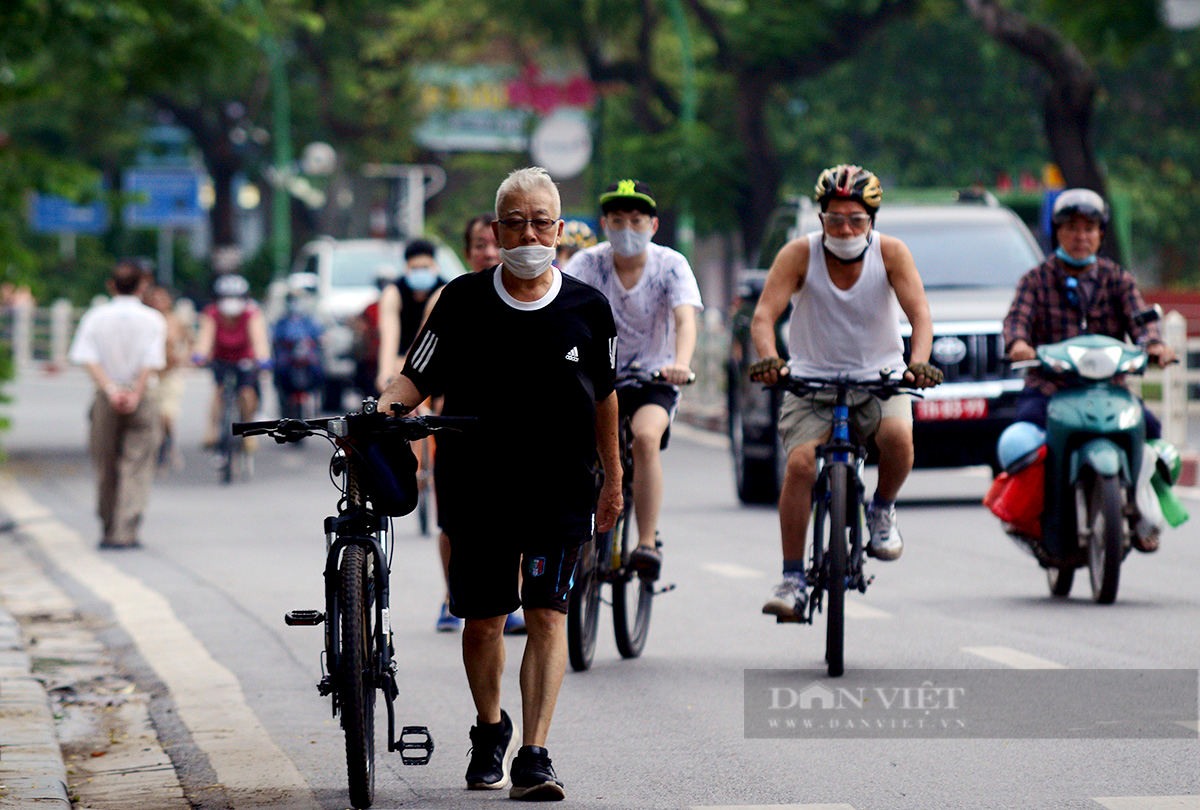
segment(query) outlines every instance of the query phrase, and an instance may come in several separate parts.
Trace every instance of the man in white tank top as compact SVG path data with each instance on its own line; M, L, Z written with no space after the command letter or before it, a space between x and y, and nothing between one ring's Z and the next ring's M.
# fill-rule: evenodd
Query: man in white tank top
M878 381L881 369L905 369L900 321L901 309L912 326L911 357L903 376L904 384L921 389L940 383L943 374L929 363L933 327L923 285L909 249L900 240L872 231L882 194L878 177L860 167L842 164L823 171L816 187L823 229L786 243L774 260L753 317L751 333L760 360L751 366L751 379L771 385L787 372L805 377ZM832 402L820 394L801 398L786 392L778 424L788 459L779 503L783 554L783 580L762 610L785 620L798 620L807 601L804 563L812 490L817 475L816 448L831 436ZM852 401L851 420L861 442L873 434L880 453L878 485L867 514L870 537L867 550L871 556L890 561L900 556L903 544L896 526L895 500L913 465L912 413L909 397L901 395L883 401L864 393ZM793 308L788 345L790 362L785 364L776 351L775 324L791 302Z

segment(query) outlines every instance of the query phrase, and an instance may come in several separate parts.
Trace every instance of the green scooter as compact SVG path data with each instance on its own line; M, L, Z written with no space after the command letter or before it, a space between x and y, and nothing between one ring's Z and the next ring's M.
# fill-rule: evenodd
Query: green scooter
M1042 517L1042 537L1038 556L1046 570L1052 594L1065 597L1071 589L1076 568L1088 566L1095 602L1109 604L1116 600L1121 563L1131 548L1140 521L1134 493L1143 461L1146 430L1141 401L1113 378L1126 374L1140 374L1147 368L1148 354L1141 348L1101 335L1083 335L1037 348L1037 360L1012 364L1016 367L1039 366L1069 383L1051 397L1047 410L1046 437L1045 510ZM1146 321L1155 320L1157 312L1138 313Z

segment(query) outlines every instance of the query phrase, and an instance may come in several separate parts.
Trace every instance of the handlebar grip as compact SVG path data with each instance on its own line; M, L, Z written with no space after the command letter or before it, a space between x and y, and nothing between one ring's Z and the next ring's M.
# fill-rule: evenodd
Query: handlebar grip
M232 435L244 435L246 432L254 430L269 430L273 429L279 424L279 420L266 421L235 423L232 424Z
M431 428L457 428L466 427L477 422L479 417L471 416L449 416L431 415L422 417L423 421Z

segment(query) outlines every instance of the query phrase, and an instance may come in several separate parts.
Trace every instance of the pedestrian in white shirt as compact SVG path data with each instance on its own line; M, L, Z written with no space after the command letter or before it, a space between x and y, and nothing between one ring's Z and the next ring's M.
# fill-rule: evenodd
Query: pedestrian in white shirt
M98 513L103 527L100 548L136 548L141 546L138 530L153 478L161 435L161 426L155 398L147 394L156 381L156 372L165 367L166 323L161 313L142 303L139 296L150 279L139 259L123 259L117 264L107 285L113 300L86 312L76 332L69 355L71 361L86 368L97 389L90 413L90 449L98 479Z

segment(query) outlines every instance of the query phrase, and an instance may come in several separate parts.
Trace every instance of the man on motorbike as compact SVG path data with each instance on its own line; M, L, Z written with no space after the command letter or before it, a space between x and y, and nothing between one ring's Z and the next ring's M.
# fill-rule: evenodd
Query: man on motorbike
M1022 277L1002 330L1011 361L1034 360L1038 345L1056 343L1081 334L1099 334L1122 340L1127 337L1144 347L1153 360L1163 367L1177 360L1174 351L1162 341L1156 323L1137 324L1133 316L1147 307L1132 275L1111 260L1098 254L1110 216L1108 206L1099 194L1086 188L1064 190L1056 199L1052 212L1054 254ZM1062 383L1032 368L1017 404L1016 421L1029 421L1045 429L1047 406L1051 395L1061 387ZM1146 411L1147 438L1160 438L1162 429L1156 417Z

